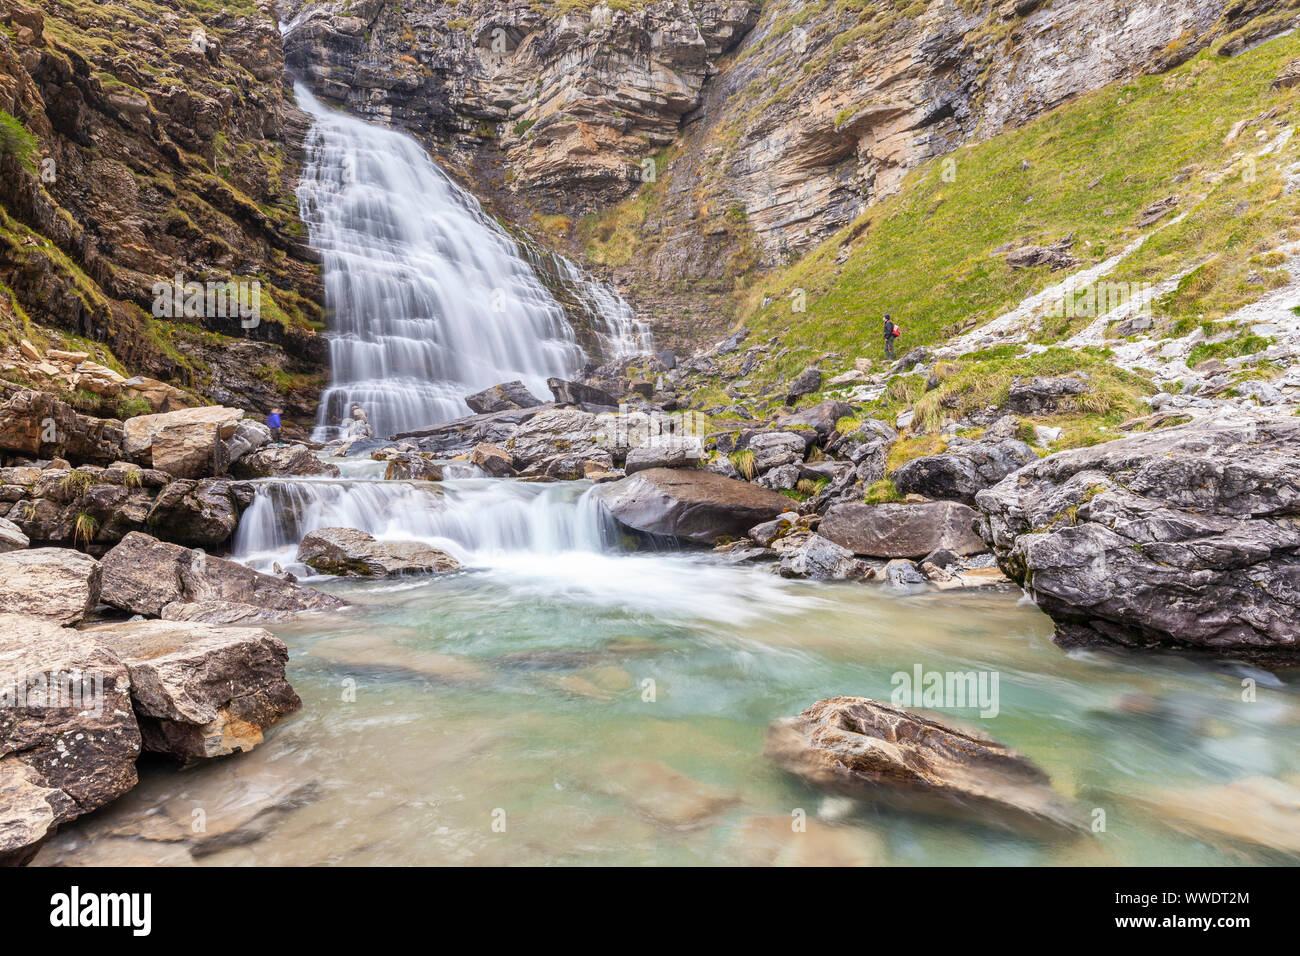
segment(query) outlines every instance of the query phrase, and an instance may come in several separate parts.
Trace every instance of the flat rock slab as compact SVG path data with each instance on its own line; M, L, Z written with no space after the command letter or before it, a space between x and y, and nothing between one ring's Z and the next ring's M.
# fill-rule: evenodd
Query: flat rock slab
M657 761L645 760L626 760L603 765L599 778L591 782L592 788L603 794L618 797L640 815L662 826L677 830L688 830L703 826L719 813L738 802L738 796L730 791L699 782Z
M60 548L41 548L0 553L0 613L21 614L63 625L75 624L87 616L100 601L102 571L99 562L77 550Z
M1048 776L1029 759L986 736L973 731L951 727L929 717L866 698L841 697L818 701L798 716L775 721L769 728L764 753L779 767L831 792L898 807L905 811L961 818L1037 836L1087 831L1082 815L1052 788Z
M137 783L135 763L141 748L141 736L131 704L128 670L110 649L90 634L24 616L0 613L0 859L25 857L58 825L111 802Z
M251 749L262 742L264 730L302 705L300 700L287 681L284 670L288 655L284 643L262 628L225 627L187 622L140 621L95 626L86 631L105 643L125 664L131 676L131 694L146 749L182 758L214 757Z
M988 549L974 529L977 513L967 506L953 502L933 502L920 504L886 504L874 505L850 503L831 506L819 528L819 534L859 556L891 559L896 558L919 559L940 548L961 555L971 555Z
M662 469L649 469L602 487L595 493L620 523L636 531L711 544L721 537L742 537L755 525L771 520L789 509L791 502L789 498L751 483L735 480L705 471Z

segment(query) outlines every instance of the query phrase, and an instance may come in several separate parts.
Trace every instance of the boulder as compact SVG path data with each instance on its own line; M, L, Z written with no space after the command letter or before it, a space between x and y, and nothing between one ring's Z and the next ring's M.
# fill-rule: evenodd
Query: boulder
M791 463L770 468L756 479L756 483L763 487L778 491L794 489L801 477L801 471L799 465Z
M271 612L301 612L336 609L347 604L340 599L199 551L155 539L143 533L133 532L106 554L101 564L103 572L102 600L111 606L136 614L158 618L165 607L176 602L188 603L216 601L247 605Z
M761 473L771 468L803 461L807 447L807 441L797 433L785 431L766 431L749 435L743 447L753 452L755 472Z
M216 406L203 407L182 409L177 411L139 416L129 419L123 424L124 434L123 446L127 455L136 459L150 454L154 443L160 433L174 428L179 435L187 428L194 428L197 434L204 434L215 425L219 439L233 438L238 423L245 415L241 409Z
M102 570L99 562L78 550L60 548L41 548L0 553L0 613L24 615L61 625L77 624L93 610L100 600Z
M821 439L825 440L834 432L838 421L853 414L854 410L852 406L844 402L833 400L827 400L807 409L777 417L774 424L781 429L794 430L806 428L814 430Z
M931 499L954 501L973 506L978 492L992 486L1024 465L1039 459L1029 446L1015 439L999 440L984 440L962 443L955 439L944 453L914 459L901 466L890 476L899 492L906 494L918 494Z
M285 444L268 446L247 454L234 464L230 471L236 477L244 480L271 477L339 477L340 473L337 466L322 461L305 446L297 444Z
M297 559L319 573L347 577L391 577L409 574L452 571L460 568L459 562L448 554L421 542L413 541L378 541L368 533L353 528L325 528L313 531L303 538L298 548Z
M477 393L465 397L465 402L476 415L514 409L534 407L541 405L542 401L532 395L520 380L496 385Z
M769 728L763 753L781 768L822 789L915 813L953 817L1045 837L1087 832L1083 816L1052 788L1048 776L1027 758L979 732L953 726L931 717L858 696L820 700L796 717L775 721Z
M616 407L619 403L617 398L606 390L594 386L553 377L548 379L547 384L557 404L572 406L583 406L587 405L607 407Z
M179 478L195 478L224 475L228 465L228 454L217 422L179 422L161 427L154 433L151 449L151 459L153 467Z
M782 553L777 570L781 576L789 578L810 578L824 580L868 579L874 575L873 569L846 549L817 534L812 534L792 549Z
M30 543L29 539L15 523L0 517L0 553L8 552L27 548Z
M133 621L93 627L87 632L102 642L124 663L130 675L131 696L145 749L181 758L211 758L251 749L263 741L263 732L283 716L297 710L302 703L285 678L287 650L283 642L264 629L220 626L175 621Z
M1010 386L1005 407L1009 411L1024 415L1043 415L1060 411L1063 405L1067 407L1072 400L1090 391L1091 387L1086 375L1081 372L1051 377L1035 377L1026 381L1017 381Z
M791 384L788 390L786 400L787 404L794 404L798 398L817 392L822 386L822 372L814 367L809 367L797 376Z
M180 480L172 482L159 493L147 514L146 523L155 533L169 541L192 547L216 548L228 542L237 527L237 513L230 489L230 481L208 478L200 481Z
M1018 248L1007 253L1006 258L1007 265L1013 269L1023 269L1047 266L1053 271L1074 267L1079 262L1069 251L1073 244L1073 237L1068 237L1055 244L1047 246L1039 245L1031 245Z
M390 480L442 481L444 474L444 466L421 454L399 454L389 459L384 478Z
M128 671L110 649L88 634L25 616L0 613L0 865L25 863L56 826L111 802L136 784L136 764L142 738L131 705Z
M525 468L543 460L562 454L580 455L597 451L606 443L605 432L597 415L574 409L549 409L538 413L516 429L513 436L505 444L518 467Z
M656 438L629 451L626 458L625 471L627 475L654 468L684 469L696 467L703 454L702 442L698 438L670 436L665 435Z
M873 505L853 503L837 504L828 509L819 530L822 535L860 556L918 559L937 549L945 549L960 555L974 554L986 550L986 545L972 527L978 514L967 506L952 502L934 502L921 504L887 504Z
M597 450L578 453L559 453L534 462L520 472L520 477L539 478L563 481L583 479L592 474L610 472L614 466L612 457L607 451Z
M1272 420L1220 420L1168 429L1051 455L976 496L982 517L978 527L1007 576L1021 585L1056 624L1056 641L1063 646L1095 645L1162 646L1295 661L1300 643L1300 420L1288 417Z
M269 427L262 423L248 419L241 419L236 423L234 431L230 438L225 441L225 456L230 464L237 462L249 453L256 451L270 443L271 435Z
M513 459L510 453L500 446L484 442L474 446L469 455L469 463L493 477L507 477L511 474L513 467Z
M749 483L728 478L703 470L650 469L600 487L596 496L622 525L643 533L670 536L711 545L720 537L740 537L757 524L774 519L789 508L790 500L784 496Z

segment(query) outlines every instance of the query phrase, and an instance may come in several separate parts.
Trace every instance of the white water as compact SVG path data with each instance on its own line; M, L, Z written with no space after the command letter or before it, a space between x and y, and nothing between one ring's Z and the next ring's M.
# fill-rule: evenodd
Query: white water
M415 138L327 109L300 83L295 88L298 104L316 120L306 142L307 159L298 192L302 218L308 223L311 243L321 253L330 329L332 384L323 395L315 438L329 440L353 403L362 406L377 437L385 437L468 414L463 396L504 381L521 380L539 397L547 397L546 377L569 375L586 360L563 310L521 254L520 248L471 196L442 172ZM617 294L582 275L572 264L558 256L563 280L588 311L609 358L648 349L649 335Z

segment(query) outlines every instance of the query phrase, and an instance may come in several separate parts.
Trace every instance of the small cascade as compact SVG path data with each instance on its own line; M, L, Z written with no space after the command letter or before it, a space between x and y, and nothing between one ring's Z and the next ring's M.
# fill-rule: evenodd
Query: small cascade
M505 556L552 555L570 552L599 552L611 549L618 540L616 527L587 487L577 483L527 483L484 478L464 478L430 482L387 481L366 476L334 479L276 479L258 482L253 502L242 516L232 548L234 558L262 571L278 563L285 568L295 563L296 547L308 532L327 527L359 528L381 540L420 540L447 551L469 566L489 565Z

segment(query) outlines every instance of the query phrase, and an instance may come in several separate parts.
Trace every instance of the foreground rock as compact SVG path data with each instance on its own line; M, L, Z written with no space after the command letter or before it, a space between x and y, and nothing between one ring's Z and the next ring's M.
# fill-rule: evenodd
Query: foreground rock
M87 633L104 642L125 665L130 675L131 696L145 749L182 758L209 758L249 750L263 741L263 731L302 703L285 678L286 646L265 629L229 627L170 621L134 621L93 627Z
M0 613L0 731L0 865L23 864L58 825L107 804L134 786L141 738L130 700L130 682L126 668L108 648L88 634L24 616Z
M1133 647L1168 646L1294 660L1300 643L1300 420L1286 419L1270 422L1220 423L1172 429L1052 455L979 494L980 529L1005 573L1022 586L1057 625L1056 641L1063 646L1115 644Z
M98 561L78 551L59 548L41 548L0 554L0 613L20 614L62 625L75 624L87 616L100 601L102 571Z
M898 491L904 494L917 494L933 499L954 501L973 506L978 492L994 485L1023 466L1039 459L1026 443L1013 439L969 441L962 439L953 439L944 453L916 458L899 467L891 476Z
M753 526L774 519L788 508L791 499L756 485L707 472L655 468L639 472L620 481L600 487L597 496L622 525L642 533L669 536L696 542L712 544L722 537L742 537Z
M948 726L933 719L866 698L842 697L819 701L796 717L779 720L770 725L764 751L777 765L816 786L838 793L921 813L962 818L1040 836L1085 831L1081 815L1053 790L1047 775L1030 760L986 736Z
M312 532L305 536L299 546L296 559L322 574L350 577L389 577L411 574L452 571L460 568L460 563L447 553L417 541L378 541L368 533L352 528L324 528Z
M251 569L233 562L134 532L126 536L102 561L102 598L103 602L134 614L157 617L172 604L207 603L240 607L210 608L215 618L234 615L245 622L257 618L245 609L269 612L300 612L336 609L346 605L341 599ZM269 613L263 620L282 620L279 613ZM187 616L173 609L168 617Z
M828 510L819 530L821 535L859 556L886 558L920 558L941 548L963 556L985 550L985 544L973 527L978 514L966 505L950 502L934 502L922 504L892 504L872 505L852 503L835 505Z

